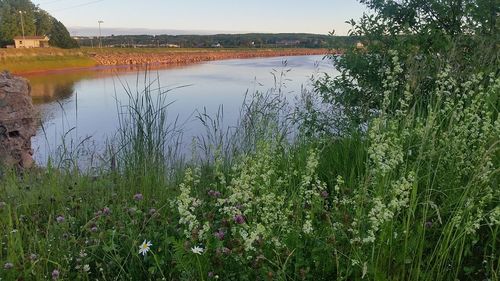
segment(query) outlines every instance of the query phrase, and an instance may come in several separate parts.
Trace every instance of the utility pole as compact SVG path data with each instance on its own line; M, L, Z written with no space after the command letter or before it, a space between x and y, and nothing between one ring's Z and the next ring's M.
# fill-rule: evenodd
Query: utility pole
M23 14L27 13L24 11L19 11L20 16L21 20L22 31L23 41L25 40L25 34L24 27Z
M101 36L102 38L101 29L101 24L105 22L101 20L98 21L99 27L99 48L102 48L102 41Z

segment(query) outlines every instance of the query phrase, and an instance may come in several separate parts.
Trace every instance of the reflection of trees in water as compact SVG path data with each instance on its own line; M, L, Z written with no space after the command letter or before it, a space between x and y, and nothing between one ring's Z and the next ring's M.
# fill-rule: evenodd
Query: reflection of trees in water
M58 83L36 84L32 84L32 95L33 103L37 105L38 104L50 103L56 101L62 101L71 97L75 91L75 87L76 81L68 81L64 83Z
M101 67L94 69L79 71L70 71L62 73L54 73L38 74L26 77L30 82L32 89L32 98L35 105L47 104L58 101L63 101L71 97L75 91L75 85L81 81L97 79L118 75L121 73L136 73L142 76L145 71L154 71L167 68L185 68L185 65L167 67L159 65L139 66L135 65L133 66L127 65L125 66Z

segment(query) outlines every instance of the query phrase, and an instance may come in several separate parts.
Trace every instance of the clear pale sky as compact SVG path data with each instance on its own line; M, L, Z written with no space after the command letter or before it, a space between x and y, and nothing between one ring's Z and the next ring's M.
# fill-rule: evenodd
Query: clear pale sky
M33 0L34 3L50 13L69 27L87 27L96 28L98 19L104 21L103 28L137 28L159 30L183 30L213 32L223 31L228 32L301 32L325 34L334 29L338 35L346 34L349 27L344 22L352 18L358 19L366 9L355 0Z

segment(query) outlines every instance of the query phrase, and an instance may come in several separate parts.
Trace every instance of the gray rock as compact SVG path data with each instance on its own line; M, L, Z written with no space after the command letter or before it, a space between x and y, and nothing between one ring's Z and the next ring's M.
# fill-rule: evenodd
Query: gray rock
M14 166L23 169L32 167L34 163L32 155L33 151L31 147L31 138L36 134L37 126L37 115L33 106L31 96L31 88L27 80L20 77L14 76L7 72L2 72L0 75L0 162L5 165L10 166Z

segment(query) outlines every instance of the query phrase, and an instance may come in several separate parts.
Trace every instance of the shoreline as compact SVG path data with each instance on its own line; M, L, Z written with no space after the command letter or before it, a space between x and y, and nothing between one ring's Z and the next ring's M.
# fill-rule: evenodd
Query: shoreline
M3 55L3 61L7 57L6 70L14 74L23 76L28 75L35 75L64 72L69 71L96 70L112 68L139 68L149 66L156 68L172 66L182 66L211 61L217 61L233 59L244 59L274 57L300 56L309 55L326 55L339 52L325 49L261 49L257 50L253 49L249 50L241 49L184 49L180 50L148 49L101 49L97 50L93 49L79 50L77 59L74 59L77 51L65 50L62 52L51 53L42 49L34 50L21 50L20 55L11 50L13 59L10 63L7 56ZM2 54L0 51L0 59Z

